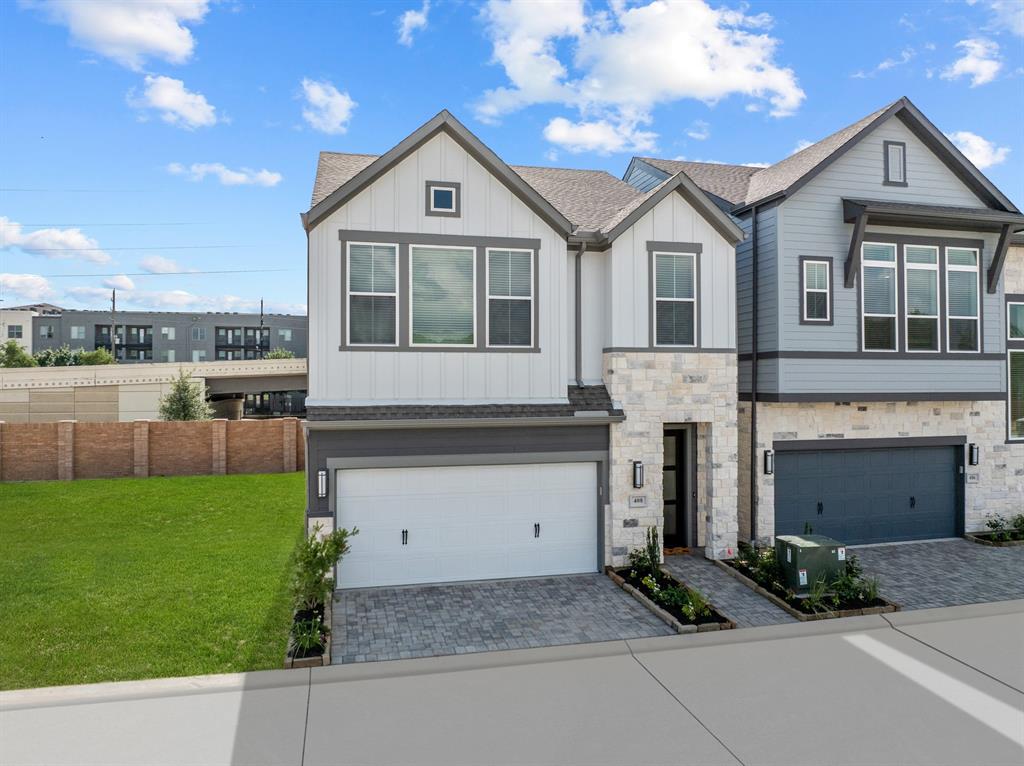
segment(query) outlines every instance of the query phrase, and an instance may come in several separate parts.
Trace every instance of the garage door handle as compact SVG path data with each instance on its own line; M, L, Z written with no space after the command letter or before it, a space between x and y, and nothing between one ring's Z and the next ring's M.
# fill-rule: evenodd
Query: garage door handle
M401 532L401 543L403 546L408 544L408 530L404 528Z
M822 516L823 512L823 502L819 501L818 500L817 507L817 514Z
M909 504L911 508L917 507L916 506L916 497L911 495Z
M534 534L535 538L539 538L540 534L540 524L535 522L534 527Z

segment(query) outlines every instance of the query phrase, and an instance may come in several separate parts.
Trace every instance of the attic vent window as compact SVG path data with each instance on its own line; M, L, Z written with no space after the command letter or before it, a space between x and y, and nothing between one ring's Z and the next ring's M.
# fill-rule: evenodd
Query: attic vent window
M427 216L459 217L461 213L461 185L457 183L449 183L428 181L426 185L426 201L425 212Z
M906 144L902 142L885 141L883 145L884 149L884 162L885 172L884 183L888 185L907 186L906 167Z

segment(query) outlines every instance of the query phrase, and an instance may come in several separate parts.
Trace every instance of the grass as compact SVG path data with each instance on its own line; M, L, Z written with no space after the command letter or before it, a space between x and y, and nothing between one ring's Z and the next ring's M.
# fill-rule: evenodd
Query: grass
M285 474L179 477L0 484L0 689L243 671L281 667L290 621L288 586L290 558L302 533L304 494L302 473Z

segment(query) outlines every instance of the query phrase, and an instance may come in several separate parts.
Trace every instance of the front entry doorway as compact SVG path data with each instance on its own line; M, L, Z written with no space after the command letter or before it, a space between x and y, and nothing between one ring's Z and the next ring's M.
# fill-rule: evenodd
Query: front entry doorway
M691 425L666 425L664 429L663 499L664 509L664 528L663 539L665 548L697 547L696 511L696 426Z

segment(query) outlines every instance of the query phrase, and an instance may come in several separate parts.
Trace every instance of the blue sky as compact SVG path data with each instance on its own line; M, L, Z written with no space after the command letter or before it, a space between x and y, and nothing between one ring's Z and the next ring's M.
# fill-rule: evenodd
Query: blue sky
M619 177L633 154L736 163L771 163L906 94L1019 205L1024 204L1024 3L1001 0L898 3L750 2L742 4L639 2L493 2L295 3L165 0L142 2L37 1L0 3L0 307L41 299L72 307L104 307L115 285L121 306L170 310L251 310L263 298L270 310L305 311L305 240L298 214L307 209L318 150L382 153L442 108L448 108L509 163L606 169Z

